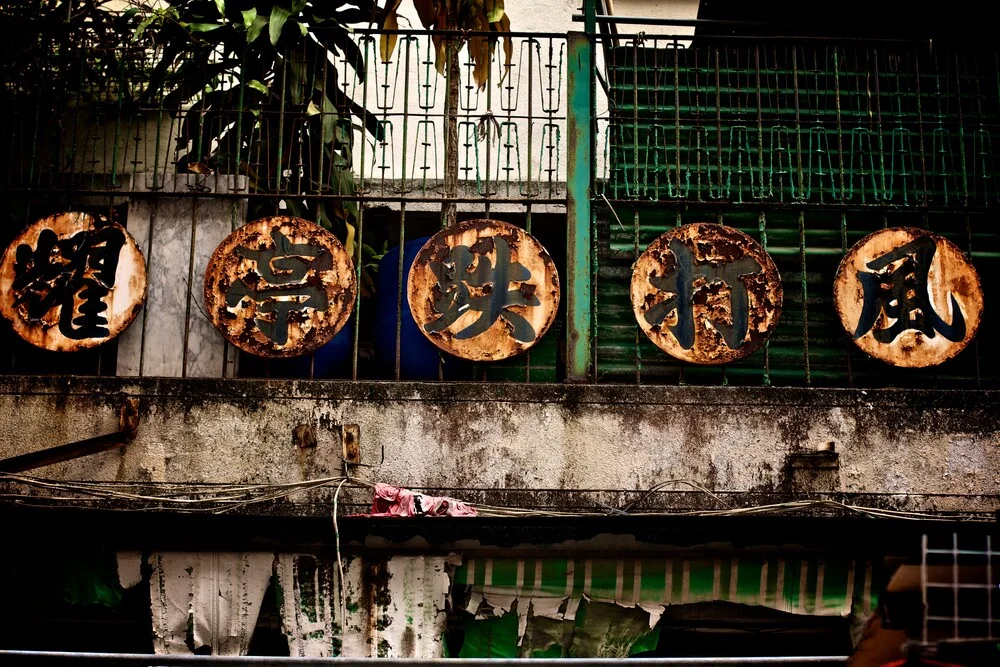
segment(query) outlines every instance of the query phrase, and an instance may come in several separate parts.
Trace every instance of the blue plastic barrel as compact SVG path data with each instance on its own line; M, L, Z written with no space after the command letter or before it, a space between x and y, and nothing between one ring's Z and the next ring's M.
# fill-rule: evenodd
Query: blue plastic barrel
M400 290L398 271L400 250L398 246L387 251L379 263L376 298L376 327L374 337L375 354L381 374L390 378L394 376L396 339L397 309L402 299L402 324L400 334L400 378L410 380L433 380L438 378L439 350L421 333L412 317L406 294L406 283L410 268L417 254L430 237L424 237L407 241L403 247L403 289Z

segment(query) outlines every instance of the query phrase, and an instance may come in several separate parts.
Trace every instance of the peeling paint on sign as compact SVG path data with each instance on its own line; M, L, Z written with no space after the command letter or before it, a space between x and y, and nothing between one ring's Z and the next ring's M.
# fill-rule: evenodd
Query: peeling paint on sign
M560 297L560 287L556 267L546 250L522 228L496 220L469 220L443 230L432 237L417 254L408 278L408 299L415 322L427 338L442 350L461 358L477 361L497 361L525 352L542 338L555 319Z
M764 248L749 236L731 227L705 223L693 223L673 229L656 239L635 263L631 283L631 299L636 319L641 329L659 348L678 359L700 364L724 364L743 358L761 347L776 326L782 309L783 290L776 267Z
M336 237L314 223L298 218L279 216L257 220L235 231L218 246L209 261L204 280L205 305L212 323L228 340L242 350L258 356L276 358L292 357L306 354L327 343L345 325L353 310L356 292L356 276L353 262Z
M135 241L121 225L80 212L67 212L38 220L23 231L8 247L0 264L0 284L3 288L0 311L21 338L40 348L56 351L70 352L98 346L120 335L137 316L145 299L147 280L145 261Z
M920 368L941 364L961 352L974 337L982 317L983 293L977 272L959 248L943 237L920 228L889 228L873 233L858 242L841 262L834 284L834 301L842 324L856 345L870 355L895 366Z

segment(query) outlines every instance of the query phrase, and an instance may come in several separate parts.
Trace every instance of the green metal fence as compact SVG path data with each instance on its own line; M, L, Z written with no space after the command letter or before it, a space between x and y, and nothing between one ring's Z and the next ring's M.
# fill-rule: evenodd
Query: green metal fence
M924 43L651 37L604 38L595 49L607 76L596 91L594 208L596 270L593 306L595 375L601 381L785 385L959 387L996 385L1000 368L988 336L995 320L988 303L979 339L953 361L928 371L896 370L857 351L840 326L832 302L833 279L840 259L864 235L886 226L922 226L944 235L968 253L981 276L987 300L998 285L994 266L1000 247L991 211L999 206L993 148L1000 139L1000 70L995 52L941 52ZM694 221L717 222L737 227L760 241L774 258L784 283L785 303L781 320L767 347L741 361L718 369L678 363L655 348L637 328L627 297L632 263L653 239L674 226Z

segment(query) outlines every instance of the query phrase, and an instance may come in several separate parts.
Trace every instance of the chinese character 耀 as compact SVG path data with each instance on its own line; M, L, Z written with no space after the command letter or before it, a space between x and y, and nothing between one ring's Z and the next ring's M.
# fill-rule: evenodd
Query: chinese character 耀
M317 245L291 243L277 228L271 232L272 247L258 250L240 246L236 251L239 255L254 262L257 268L240 277L226 292L226 305L231 308L239 304L245 297L257 304L254 323L265 336L280 346L288 342L289 322L306 308L321 312L328 308L329 302L327 294L321 282L304 282L311 269L318 273L332 268L332 258L325 249Z
M67 338L77 340L109 337L108 318L104 314L108 307L104 300L114 288L120 253L126 241L124 230L116 226L107 226L99 229L82 231L62 240L51 229L44 229L39 233L36 248L20 243L15 252L13 290L16 295L14 307L25 306L28 320L38 321L55 306L60 308L58 326L60 333Z
M535 286L527 282L531 277L530 271L518 262L512 261L510 247L504 237L492 237L496 260L494 264L485 253L475 252L467 245L452 246L446 259L429 263L437 282L434 292L434 309L442 316L423 326L427 332L439 332L448 328L468 311L480 313L478 318L455 334L456 339L470 339L487 331L499 318L509 325L511 337L520 342L529 343L535 340L536 332L525 318L510 309L515 306L538 306L541 302L534 292ZM510 288L514 282L521 282L520 288Z
M675 259L675 268L664 276L655 275L649 276L649 283L658 289L671 295L650 308L643 314L647 322L654 326L662 324L672 311L676 311L676 321L668 326L680 346L687 351L695 345L695 305L704 305L710 296L710 291L724 287L729 290L729 322L706 315L712 325L723 337L727 346L735 350L742 346L748 330L749 300L747 288L740 276L761 272L762 266L750 256L724 262L699 261L685 243L673 237L668 246Z
M929 338L934 338L937 332L952 342L962 341L966 334L965 319L954 294L949 295L953 319L950 325L936 312L930 300L928 289L928 277L937 246L933 238L920 237L864 264L872 271L857 271L857 277L863 288L863 307L854 335L856 340L870 331L875 339L882 343L890 343L906 330L917 330ZM882 313L893 323L874 329Z

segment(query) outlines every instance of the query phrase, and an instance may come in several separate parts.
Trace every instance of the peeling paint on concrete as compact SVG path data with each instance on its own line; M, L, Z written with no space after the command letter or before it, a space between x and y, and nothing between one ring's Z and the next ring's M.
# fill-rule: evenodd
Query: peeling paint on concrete
M827 390L674 387L538 386L122 379L9 378L0 380L0 458L115 430L121 392L141 398L143 429L123 452L108 452L38 470L38 475L56 479L179 482L287 483L341 472L334 424L359 424L362 461L384 464L357 472L378 481L494 505L531 506L558 503L571 510L587 488L589 501L614 504L667 480L691 480L710 490L745 494L747 498L784 490L787 456L832 444L839 457L839 488L846 493L879 495L887 505L908 509L994 511L1000 491L1000 393L991 391ZM299 494L269 511L296 513L332 499L330 488ZM318 445L305 452L294 445L291 433L298 424L314 424ZM645 500L638 509L669 508L678 496L673 488ZM344 492L341 500L369 505L370 493Z

